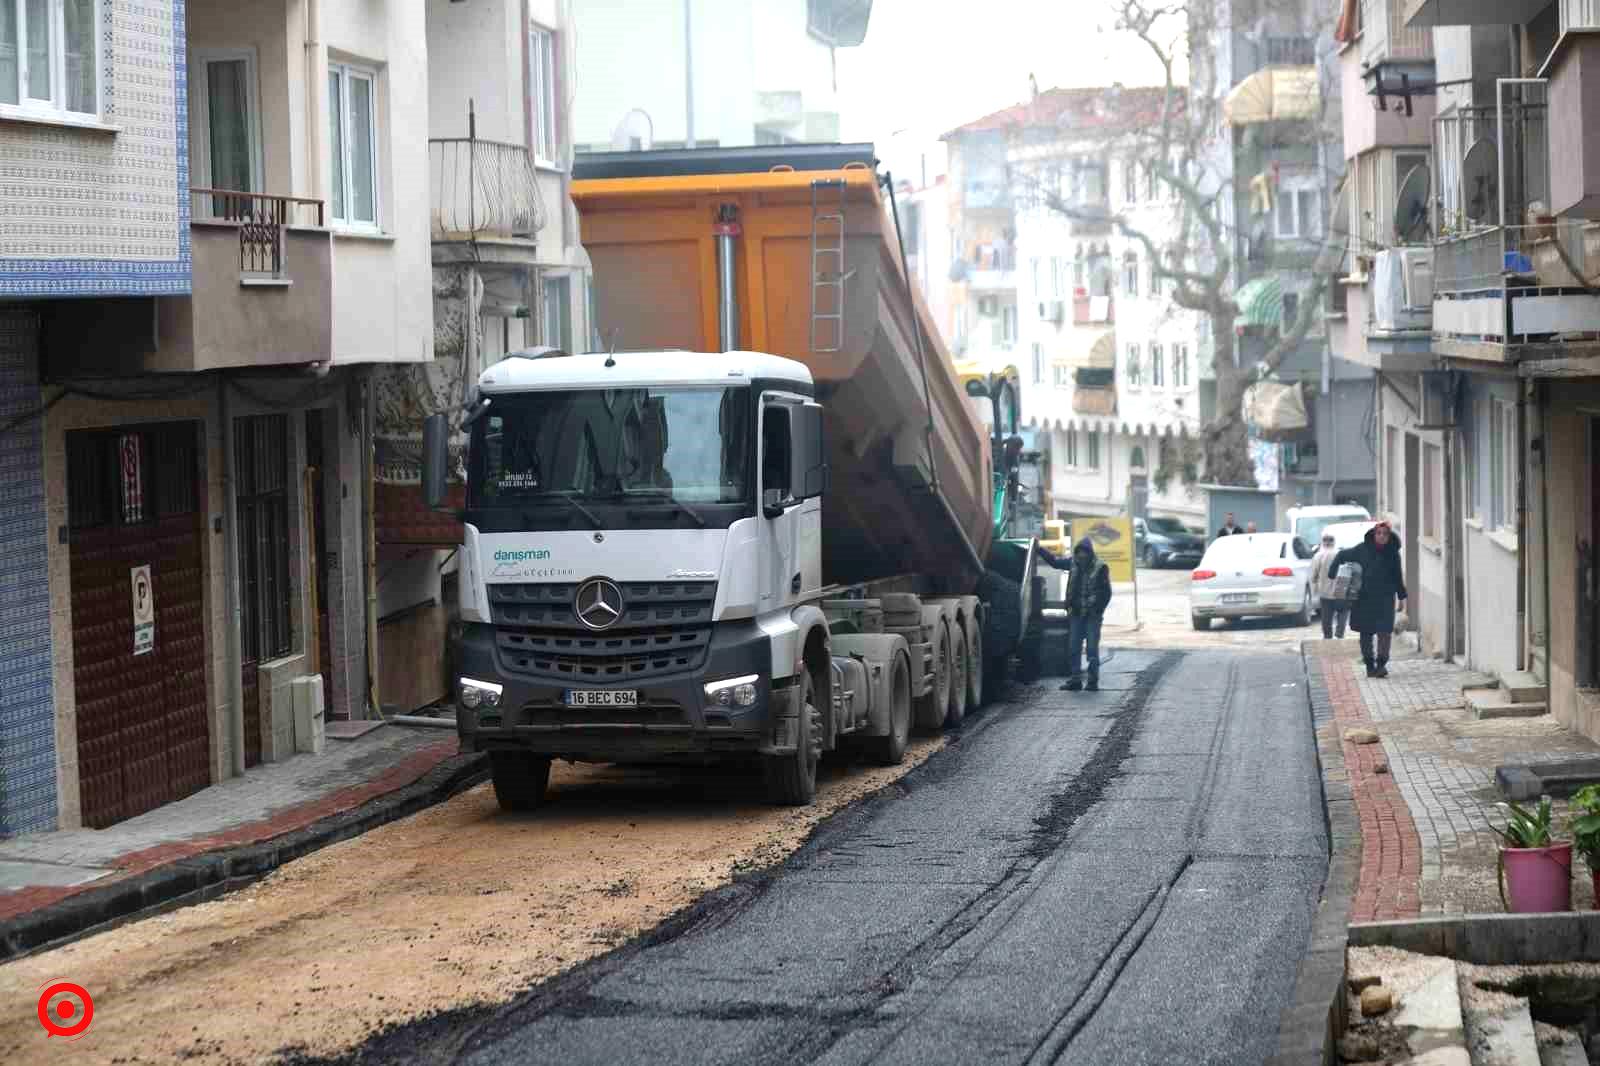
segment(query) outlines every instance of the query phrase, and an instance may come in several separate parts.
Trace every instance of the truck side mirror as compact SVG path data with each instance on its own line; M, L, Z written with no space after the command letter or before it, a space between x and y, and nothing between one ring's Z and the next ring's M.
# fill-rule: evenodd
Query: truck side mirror
M425 506L431 510L440 510L445 500L448 459L448 421L443 413L435 413L426 417L423 427L422 468L422 489Z
M827 463L823 424L823 408L817 403L807 403L795 410L792 424L794 436L794 483L799 490L796 495L801 501L821 497L827 490L829 482L829 468Z

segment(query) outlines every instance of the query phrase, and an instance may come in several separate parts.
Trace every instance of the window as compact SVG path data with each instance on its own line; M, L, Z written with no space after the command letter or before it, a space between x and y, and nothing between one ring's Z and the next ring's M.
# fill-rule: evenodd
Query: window
M259 141L259 114L256 96L256 78L254 53L242 52L197 53L190 71L195 145L193 150L194 186L245 192L262 192ZM211 206L219 216L228 209L221 197Z
M289 576L288 451L288 416L278 414L240 418L235 421L235 464L241 616L241 641L245 660L266 661L290 652L292 641L290 610L292 595Z
M1077 178L1080 203L1086 206L1104 206L1109 198L1109 188L1108 169L1106 165L1098 162L1079 163L1076 174Z
M1004 347L1015 345L1018 335L1018 310L1015 304L1008 304L1002 308L999 323L999 344Z
M1173 385L1177 388L1188 388L1190 384L1190 370L1189 349L1187 344L1176 344L1173 348L1172 360L1173 368Z
M100 114L99 56L100 22L99 0L0 0L0 106L31 114L96 117Z
M543 317L544 343L566 352L572 352L572 336L570 278L564 276L544 279L543 285Z
M1064 295L1066 262L1063 257L1051 257L1050 295L1055 299L1063 299Z
M1164 352L1162 345L1151 343L1150 351L1151 386L1159 388L1165 386L1165 376Z
M1127 350L1127 374L1128 382L1131 387L1139 387L1141 383L1141 371L1140 346L1136 344L1129 344Z
M1044 292L1043 285L1043 265L1041 260L1035 256L1030 263L1033 294L1037 296L1042 296Z
M1077 430L1068 428L1065 432L1065 443L1066 465L1070 467L1078 467Z
M1162 297L1163 281L1158 272L1158 259L1153 256L1149 263L1148 293L1152 299L1158 299Z
M378 206L375 72L347 65L329 65L329 89L332 219L345 225L373 229L378 228Z
M1319 212L1320 192L1314 186L1285 186L1279 190L1276 203L1275 234L1279 239L1313 239L1321 236Z
M1035 341L1032 346L1032 378L1034 384L1044 384L1044 356L1043 345Z
M1124 191L1123 199L1125 203L1131 204L1137 201L1137 174L1136 165L1133 160L1128 160L1123 165Z
M1282 311L1281 330L1286 333L1293 329L1298 319L1299 311L1299 294L1291 292L1285 292L1282 297Z
M1154 201L1158 199L1159 193L1158 182L1155 165L1147 162L1143 167L1145 194L1145 201Z
M1478 473L1481 468L1478 450L1483 440L1482 434L1476 430L1485 425L1481 402L1474 400L1470 406L1472 419L1470 424L1474 427L1474 432L1463 449L1463 467L1465 511L1468 518L1477 520L1481 518L1481 493L1478 481Z
M1053 368L1054 372L1054 384L1056 388L1061 389L1070 388L1072 383L1071 373L1071 369L1065 366L1057 365Z
M1437 542L1440 538L1439 521L1439 499L1440 491L1438 481L1440 474L1441 449L1437 445L1425 443L1423 448L1422 485L1422 535L1424 539Z
M762 424L761 498L763 502L773 501L772 493L777 492L776 501L783 501L792 498L792 478L790 410L786 404L770 403L764 409Z
M1139 291L1139 265L1136 253L1130 252L1125 254L1123 262L1123 285L1125 295L1131 298L1137 298Z
M1080 244L1076 250L1073 266L1072 273L1074 291L1084 288L1086 284L1086 257L1084 247Z
M1515 496L1517 489L1517 450L1515 414L1512 405L1499 399L1490 399L1490 529L1505 529L1515 526Z
M1096 470L1100 468L1100 432L1097 430L1086 433L1087 442L1086 455L1088 469Z
M551 165L556 163L558 146L556 123L556 52L555 35L543 27L531 26L529 33L530 91L532 95L530 145L538 161Z

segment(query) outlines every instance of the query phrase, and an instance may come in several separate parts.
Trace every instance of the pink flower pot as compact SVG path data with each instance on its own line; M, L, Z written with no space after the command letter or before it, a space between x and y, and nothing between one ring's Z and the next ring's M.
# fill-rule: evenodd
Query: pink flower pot
M1543 913L1567 911L1571 909L1572 847L1569 842L1542 848L1520 849L1502 847L1500 854L1503 902L1511 913Z

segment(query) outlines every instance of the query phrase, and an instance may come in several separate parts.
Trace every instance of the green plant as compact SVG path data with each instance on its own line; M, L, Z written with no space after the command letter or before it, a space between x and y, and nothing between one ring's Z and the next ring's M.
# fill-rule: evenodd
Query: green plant
M1580 790L1572 797L1569 817L1576 849L1592 870L1600 871L1600 786L1588 785Z
M1514 802L1496 804L1507 812L1507 829L1490 826L1507 842L1508 847L1523 849L1549 847L1553 837L1552 805L1549 796L1542 796L1535 811L1531 812Z

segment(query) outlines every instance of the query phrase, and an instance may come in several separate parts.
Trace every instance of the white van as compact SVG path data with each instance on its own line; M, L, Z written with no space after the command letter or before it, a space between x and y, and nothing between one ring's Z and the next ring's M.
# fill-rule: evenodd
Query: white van
M1283 531L1291 533L1300 538L1307 545L1315 546L1319 544L1324 527L1340 523L1370 521L1372 517L1367 509L1356 504L1306 506L1288 509L1285 515L1285 525Z

